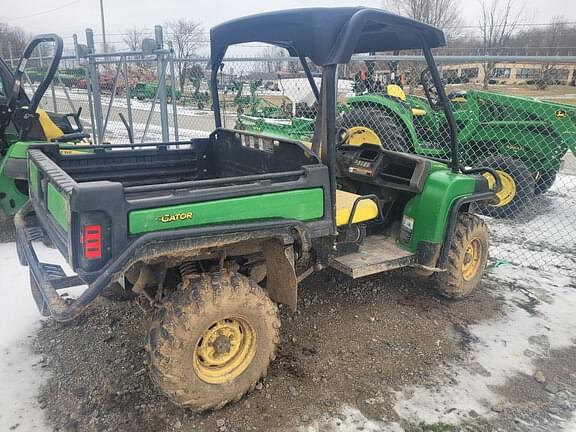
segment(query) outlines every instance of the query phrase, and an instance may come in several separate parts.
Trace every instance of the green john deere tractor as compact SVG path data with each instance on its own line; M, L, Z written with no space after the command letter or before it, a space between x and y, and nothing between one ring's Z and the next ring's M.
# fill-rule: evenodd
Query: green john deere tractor
M72 114L60 114L47 112L39 107L40 101L54 78L61 59L63 47L62 39L58 35L49 34L35 37L25 49L14 74L4 61L0 59L0 217L13 215L28 201L28 184L26 160L29 144L36 142L52 142L69 143L88 142L91 136L84 131L80 119L80 111ZM53 55L45 75L41 78L32 98L28 98L22 86L26 64L35 48L42 43L50 43L54 44Z
M477 207L479 212L494 217L511 217L531 202L535 196L546 192L554 183L563 158L568 150L576 152L576 107L569 105L482 91L468 91L449 95L451 112L455 118L462 162L465 166L490 166L498 172L502 184L497 203ZM357 94L340 107L339 126L347 131L347 139L350 143L371 142L392 150L410 152L429 157L446 158L450 156L450 130L428 70L422 72L421 81L425 97L408 95L396 84L384 86L372 79L373 62L367 62L367 71L360 85L356 84ZM241 121L247 129L274 135L287 136L296 139L309 140L314 127L313 119L295 119L279 123L263 119L251 122ZM494 183L494 178L486 173L489 182Z

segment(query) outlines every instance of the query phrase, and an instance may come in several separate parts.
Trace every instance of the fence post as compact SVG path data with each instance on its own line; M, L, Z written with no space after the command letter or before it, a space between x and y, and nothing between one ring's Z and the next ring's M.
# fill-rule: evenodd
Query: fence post
M132 113L131 98L131 92L129 78L128 74L129 72L126 56L123 56L123 70L125 85L125 92L127 103L127 107L128 123L131 131L134 133L133 117Z
M174 138L177 143L179 140L179 129L177 108L176 85L174 59L174 52L171 40L168 44L170 52L169 59L170 70L171 78L171 83L172 105L172 115L174 131Z
M157 56L157 72L159 79L159 88L158 95L160 111L162 134L162 138L163 142L169 142L170 138L169 135L169 127L167 103L165 72L166 68L166 57L164 53L159 53ZM158 50L163 50L164 48L163 34L162 27L156 24L155 29L155 37Z
M94 140L96 145L102 145L104 137L103 134L103 117L99 77L98 67L96 63L94 37L92 29L86 29L86 38L89 51L88 58L89 65L88 72L92 96L92 106L94 114L96 130L94 132Z
M8 49L10 61L10 65L13 70L14 68L14 59L12 45L11 41L8 41Z

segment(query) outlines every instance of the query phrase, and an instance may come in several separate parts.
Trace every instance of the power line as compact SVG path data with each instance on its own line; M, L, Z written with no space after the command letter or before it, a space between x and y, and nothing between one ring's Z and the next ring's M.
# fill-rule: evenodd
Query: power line
M508 26L511 27L529 27L542 26L565 25L576 25L576 22L559 22L557 23L522 23L514 24L510 23L489 25L491 26L488 27L492 27L496 28ZM482 27L482 24L475 25L470 25L454 26L446 27L446 29L477 29Z
M7 22L24 19L33 17L43 15L60 10L73 5L83 0L75 0L73 1L65 4L58 7L41 12L36 13L28 15L21 16L8 19Z

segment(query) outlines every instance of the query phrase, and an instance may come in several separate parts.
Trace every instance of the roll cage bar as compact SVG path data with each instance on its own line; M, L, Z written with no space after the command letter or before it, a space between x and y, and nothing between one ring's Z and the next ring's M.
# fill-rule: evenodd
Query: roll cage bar
M58 68L63 52L63 41L57 34L42 34L34 37L25 48L12 78L11 87L7 89L8 94L6 105L0 107L0 141L1 141L14 113L18 107L18 103L23 101L28 102L28 106L23 107L27 112L24 117L26 121L35 114L42 98L53 80ZM30 101L26 97L22 98L23 92L22 80L23 80L26 66L31 57L34 50L39 44L51 42L54 44L52 58L45 74ZM27 131L25 127L20 133L20 138L24 139Z

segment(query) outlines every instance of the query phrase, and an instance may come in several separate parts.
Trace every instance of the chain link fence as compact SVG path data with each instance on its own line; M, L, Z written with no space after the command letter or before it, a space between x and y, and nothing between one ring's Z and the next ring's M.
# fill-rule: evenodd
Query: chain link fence
M473 210L487 218L492 236L491 256L498 262L506 261L549 271L573 275L576 262L576 82L576 61L574 57L499 57L440 57L440 70L458 128L461 164L466 167L488 166L498 171L503 185L498 204L478 206ZM74 112L82 108L81 119L97 144L166 141L184 141L194 137L208 136L214 129L208 59L175 59L169 50L158 49L153 53L133 53L69 57L64 60L55 83L44 98L43 107L49 111ZM450 159L450 131L436 91L422 59L415 56L373 56L357 58L339 69L338 98L339 102L338 123L349 142L375 142L389 149L444 159ZM311 141L317 108L314 92L299 63L283 56L227 59L218 73L218 86L224 127L238 128L305 141ZM28 87L32 91L42 66L38 60L29 64ZM319 87L319 70L310 65L314 79ZM177 77L176 70L185 70L185 80ZM487 180L492 185L495 180L488 175Z

